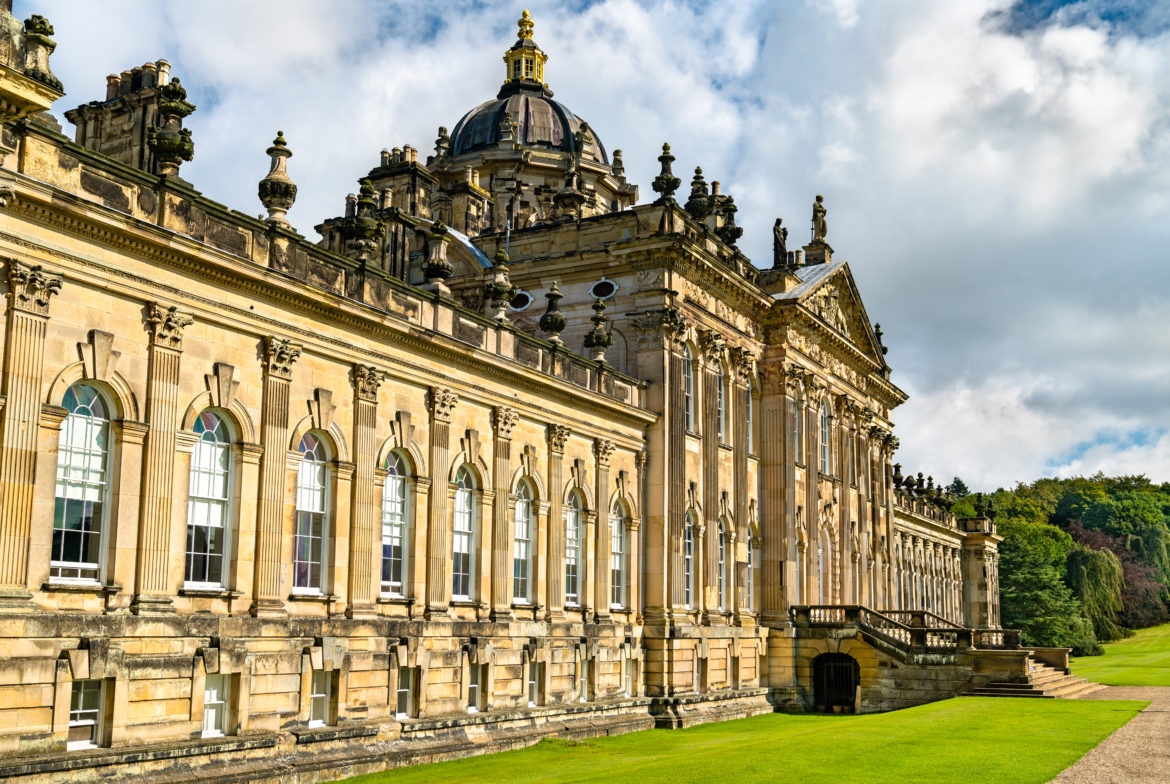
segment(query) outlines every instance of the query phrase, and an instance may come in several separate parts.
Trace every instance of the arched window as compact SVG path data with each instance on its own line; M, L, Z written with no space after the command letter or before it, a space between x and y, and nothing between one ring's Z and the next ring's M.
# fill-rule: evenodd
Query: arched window
M582 542L581 528L582 518L582 506L578 493L572 493L564 511L565 581L565 602L569 605L579 605L580 599L582 560L581 554Z
M726 385L724 369L720 363L716 363L716 376L717 436L719 443L724 443L727 441L726 414L727 409L726 402Z
M820 408L820 472L824 474L831 474L830 425L829 427L830 418L828 406L826 402L822 401Z
M527 482L520 483L515 504L514 522L513 573L513 601L517 603L528 603L532 602L531 589L532 575L533 535L535 528L533 521L533 494Z
M452 562L452 596L454 600L470 601L472 597L472 588L474 573L474 546L476 523L475 481L470 471L465 467L460 467L455 478L456 489L454 500Z
M190 470L185 580L188 584L220 587L226 585L224 565L230 562L227 551L232 519L231 486L231 436L226 422L217 414L209 410L200 413L193 430L199 437L193 449Z
M683 596L685 608L690 610L693 606L695 582L695 528L693 514L688 510L684 526L683 574Z
M387 458L385 466L387 473L383 486L382 505L382 545L381 592L386 596L405 597L409 570L409 470L407 461L397 452L391 452Z
M795 411L793 421L794 458L797 463L803 464L805 460L804 437L804 421L805 413L802 399L798 391L793 402Z
M727 604L727 571L728 543L727 530L724 522L719 520L717 547L718 551L717 572L717 606L720 611L726 610Z
M754 454L755 448L754 425L754 413L753 386L749 380L746 391L745 398L745 410L747 441L747 451Z
M65 392L62 405L69 412L62 424L59 440L50 576L55 579L98 582L103 562L103 534L108 524L108 475L111 452L108 407L96 388L84 384L75 384Z
M612 608L624 608L626 604L626 531L624 510L620 504L615 504L610 514L610 551L611 595L610 603Z
M694 371L694 361L690 347L684 344L683 349L683 382L684 416L685 428L689 431L695 431Z
M313 593L323 593L326 583L328 558L330 503L327 483L328 475L327 461L329 457L327 447L315 433L309 432L302 438L299 447L302 458L297 477L296 498L296 525L294 549L294 590Z

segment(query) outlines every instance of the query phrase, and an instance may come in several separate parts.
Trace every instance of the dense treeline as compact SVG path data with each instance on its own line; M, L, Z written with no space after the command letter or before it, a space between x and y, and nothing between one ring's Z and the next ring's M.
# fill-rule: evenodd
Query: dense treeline
M1170 621L1170 483L1155 485L1143 476L1106 477L1099 474L1089 478L1043 479L1009 490L999 489L991 497L999 532L1005 539L1000 547L1000 594L1003 627L1021 629L1024 644L1073 648L1075 656L1101 652L1100 643L1128 636L1130 630Z

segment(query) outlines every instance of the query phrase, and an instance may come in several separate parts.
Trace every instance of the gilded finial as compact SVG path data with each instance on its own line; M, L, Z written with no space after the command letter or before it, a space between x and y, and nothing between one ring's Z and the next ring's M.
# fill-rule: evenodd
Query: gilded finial
M533 35L533 29L534 25L528 9L524 9L521 17L517 22L519 29L519 39L532 39Z

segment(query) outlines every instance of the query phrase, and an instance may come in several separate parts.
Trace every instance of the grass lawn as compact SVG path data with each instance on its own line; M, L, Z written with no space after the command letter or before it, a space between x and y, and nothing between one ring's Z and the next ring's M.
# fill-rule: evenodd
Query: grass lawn
M406 784L420 782L607 782L724 782L804 782L950 784L957 781L976 781L982 784L1041 784L1050 780L1137 713L1146 703L1131 701L1080 701L962 697L886 714L843 716L772 714L678 730L655 730L581 742L546 740L528 749L385 772L346 780L348 784Z
M1137 631L1133 637L1113 643L1104 644L1105 654L1101 656L1078 658L1071 663L1071 668L1076 676L1104 684L1124 686L1170 686L1170 624Z

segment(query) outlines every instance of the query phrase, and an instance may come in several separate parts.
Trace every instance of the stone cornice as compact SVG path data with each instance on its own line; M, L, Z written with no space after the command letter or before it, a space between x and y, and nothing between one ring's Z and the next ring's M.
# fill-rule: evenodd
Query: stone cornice
M641 427L657 418L653 413L537 371L508 358L492 354L496 362L484 362L485 351L469 352L466 344L388 312L378 310L188 238L53 188L52 196L78 202L83 209L103 211L136 224L132 229L117 232L94 220L87 220L41 200L44 184L21 177L22 196L10 210L40 225L73 233L155 264L197 274L202 279L222 283L245 295L300 311L320 321L376 336L383 343L394 344L422 355L438 355L445 363L473 370L476 375L499 380L514 388L532 391L563 403L581 406L584 413L605 418L620 417L627 424ZM0 240L99 272L95 277L124 279L141 287L143 299L151 299L161 292L207 308L203 321L233 321L258 333L272 329L295 334L306 344L327 345L339 355L355 359L351 342L327 337L319 330L298 329L283 321L184 291L109 265L36 243L18 235L0 231ZM404 363L400 355L382 354L383 364L401 366L404 375L443 383L422 364ZM413 298L438 300L434 295L401 285ZM148 239L132 235L133 230L156 235ZM33 192L22 193L27 184Z

